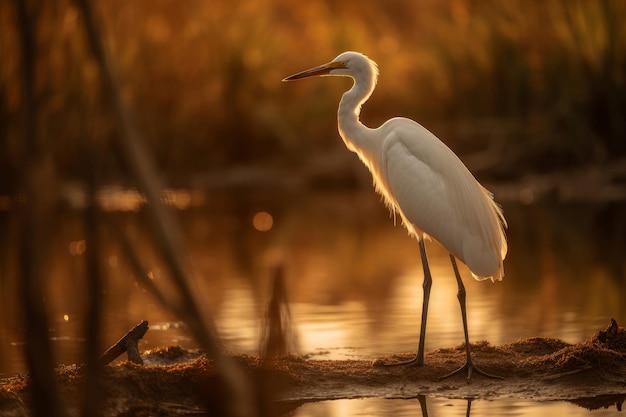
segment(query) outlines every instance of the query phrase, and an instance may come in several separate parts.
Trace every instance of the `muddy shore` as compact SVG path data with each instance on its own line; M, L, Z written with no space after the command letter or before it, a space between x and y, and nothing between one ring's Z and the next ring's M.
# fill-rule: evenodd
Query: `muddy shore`
M231 355L252 383L254 394L260 408L268 410L266 414L280 416L303 402L331 399L372 397L409 398L425 395L453 398L496 398L502 396L537 400L567 400L590 409L613 406L619 409L626 396L626 330L613 321L606 330L599 331L581 343L573 345L556 339L535 337L499 346L481 342L472 345L474 360L484 371L504 378L492 379L475 374L469 385L465 373L443 380L438 378L463 364L465 353L464 345L427 352L424 367L374 367L371 361L355 360L336 361L312 360L291 356L268 360L246 355ZM203 415L205 411L218 409L225 397L214 372L213 361L200 352L192 352L176 346L143 352L144 366L123 362L106 367L102 373L102 404L105 415L143 415L141 410L162 415ZM25 416L28 399L28 375L20 375L0 382L0 407L4 415ZM62 394L71 410L73 402L80 404L83 370L80 365L58 366L57 373ZM408 359L408 354L381 359L386 361Z

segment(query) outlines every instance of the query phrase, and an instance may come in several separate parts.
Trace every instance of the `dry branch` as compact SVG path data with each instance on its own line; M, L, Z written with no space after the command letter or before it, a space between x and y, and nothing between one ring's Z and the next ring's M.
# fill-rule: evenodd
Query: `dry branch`
M144 320L129 331L119 340L105 352L100 356L99 361L101 365L106 365L110 363L126 351L129 362L143 365L143 361L138 349L138 341L143 338L148 329L148 321Z

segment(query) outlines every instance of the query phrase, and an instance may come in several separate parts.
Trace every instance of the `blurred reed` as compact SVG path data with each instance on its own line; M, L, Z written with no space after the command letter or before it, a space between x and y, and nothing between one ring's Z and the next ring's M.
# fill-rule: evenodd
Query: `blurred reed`
M29 399L32 414L36 416L62 416L68 413L67 403L76 399L61 398L54 372L55 361L51 350L45 289L50 285L40 260L47 256L49 248L44 244L47 226L51 224L58 196L53 192L62 173L49 168L50 147L42 146L41 136L46 134L40 129L38 117L40 110L37 100L37 74L40 69L40 61L36 59L38 47L35 34L40 33L41 13L46 9L46 3L16 1L14 5L20 43L21 105L20 177L22 181L17 186L26 198L19 216L21 228L17 273L22 302L14 304L20 314L25 336L24 350L29 373L28 383L32 393ZM193 273L186 256L178 222L173 210L162 201L159 176L145 147L140 130L136 128L130 109L121 98L120 87L110 66L106 51L101 40L94 12L88 0L76 1L80 17L80 25L85 34L86 49L93 59L102 95L102 110L109 109L116 134L107 148L121 157L129 177L145 197L149 229L152 233L153 243L168 270L169 286L167 290L156 285L147 287L166 308L186 323L192 335L214 361L216 375L224 392L218 402L210 404L213 410L221 415L248 417L259 415L251 381L230 358L223 354L210 317L202 312L189 286L189 277ZM83 219L86 251L83 280L87 290L84 314L86 318L83 336L85 341L84 398L80 405L82 416L102 415L100 380L102 368L99 362L103 289L101 270L100 232L106 225L106 219L98 211L95 202L96 189L101 185L102 162L111 159L110 155L97 155L98 143L85 129L76 150L80 158L81 178L88 184L87 203ZM132 255L128 253L129 263L136 264ZM118 236L119 240L124 244L125 236ZM70 297L82 297L74 292Z

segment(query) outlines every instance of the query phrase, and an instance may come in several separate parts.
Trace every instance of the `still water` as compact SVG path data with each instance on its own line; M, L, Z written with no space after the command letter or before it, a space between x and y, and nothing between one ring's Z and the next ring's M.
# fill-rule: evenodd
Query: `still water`
M419 417L435 417L439 416L454 417L480 416L484 417L557 416L580 417L585 416L600 417L622 415L615 408L590 411L574 404L560 401L550 402L537 402L507 398L499 398L495 401L487 400L472 400L423 397L421 405L419 399L410 399L406 400L373 398L324 401L306 404L297 409L295 416L300 417L345 416L357 417L374 416Z
M315 359L374 359L379 355L416 351L420 316L422 272L417 244L394 220L373 192L276 193L250 192L205 194L182 190L170 192L169 201L177 207L194 275L192 285L206 314L214 318L225 346L230 351L257 354L271 279L277 266L284 269L293 327L290 342L290 351ZM467 288L470 340L501 344L532 336L554 337L576 344L607 325L612 316L623 326L626 320L626 203L539 203L527 205L504 201L503 206L508 222L509 254L505 262L506 277L503 282L474 281L465 267L460 270ZM81 362L85 281L83 271L84 233L80 211L61 209L47 229L45 269L52 338L59 363ZM109 345L142 319L150 321L150 329L139 348L176 344L196 348L183 323L162 308L133 278L111 226L103 228L102 260L106 279L103 344ZM435 242L427 244L433 279L426 350L455 346L463 342L456 284L447 254ZM0 325L0 378L26 370L21 355L21 329L14 317L15 283L11 278L15 267L15 212L0 212L3 230L9 231L2 237L2 301ZM163 269L146 230L140 202L132 192L114 189L101 194L104 221L125 229L156 283L163 279ZM303 405L295 415L419 415L419 401L366 399L328 401ZM604 415L564 403L538 403L499 399L495 401L475 401L472 406L474 415L538 415L527 410L542 409L541 414L556 412L574 415ZM465 415L466 400L426 399L432 415Z

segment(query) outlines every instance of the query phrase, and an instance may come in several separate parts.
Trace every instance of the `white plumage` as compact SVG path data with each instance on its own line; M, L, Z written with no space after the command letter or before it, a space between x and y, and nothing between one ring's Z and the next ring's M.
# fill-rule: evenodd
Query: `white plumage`
M467 363L448 377L464 369L468 369L468 383L473 369L488 376L473 365L470 354L465 309L465 290L457 270L454 256L467 265L475 278L501 280L504 275L503 261L508 250L504 230L506 222L499 206L493 201L492 194L481 186L457 156L433 134L415 121L404 118L392 118L376 129L365 127L359 120L361 106L371 95L377 82L378 70L375 62L358 52L344 52L328 63L287 77L284 81L314 76L346 76L354 79L353 87L342 95L338 111L339 132L348 149L355 152L372 173L375 188L384 198L387 205L400 216L409 233L418 239L424 268L424 303L418 355L408 363L419 365L423 363L423 348L431 278L423 240L430 237L436 240L450 253L459 287L459 294L466 338Z

